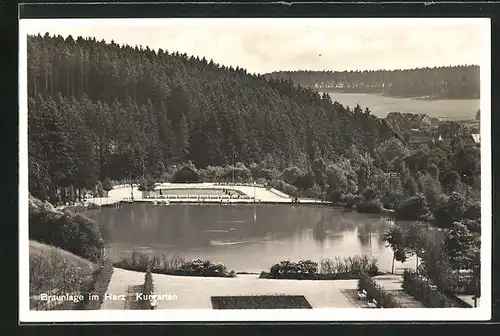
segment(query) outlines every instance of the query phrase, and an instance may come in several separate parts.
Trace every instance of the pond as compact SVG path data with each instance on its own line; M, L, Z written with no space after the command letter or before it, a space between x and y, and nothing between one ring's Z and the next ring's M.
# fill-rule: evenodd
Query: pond
M388 271L392 268L392 250L386 247L382 239L383 234L391 224L390 220L381 216L361 214L338 208L303 205L270 205L266 204L248 205L172 204L168 206L157 206L147 203L122 204L120 208L104 208L89 211L85 214L99 223L107 244L107 254L112 258L118 258L125 253L136 251L150 252L181 256L190 259L198 257L225 263L229 268L237 271L256 272L266 270L279 261L289 259L294 261L309 259L319 262L323 258L347 257L364 254L375 257L379 260L379 268ZM415 266L411 258L404 267ZM395 267L403 267L398 262Z
M389 112L414 113L423 113L436 118L443 118L451 120L466 120L475 119L476 114L480 107L480 99L462 99L464 100L452 99L426 100L422 99L402 98L392 97L374 94L329 92L332 100L337 101L345 106L354 108L358 103L363 109L367 107L372 111L372 114L380 118L385 118Z

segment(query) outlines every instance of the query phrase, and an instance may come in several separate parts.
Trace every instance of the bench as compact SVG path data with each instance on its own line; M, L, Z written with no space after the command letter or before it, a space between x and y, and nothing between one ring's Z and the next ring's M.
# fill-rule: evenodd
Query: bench
M362 291L358 291L358 298L361 300L365 300L367 297L367 292L363 289Z
M371 300L373 301L369 301L367 304L369 309L370 308L377 308L378 304L376 300L374 299Z

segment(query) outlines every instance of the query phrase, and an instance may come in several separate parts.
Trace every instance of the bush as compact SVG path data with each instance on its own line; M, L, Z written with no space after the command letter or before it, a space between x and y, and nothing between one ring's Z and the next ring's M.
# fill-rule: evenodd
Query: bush
M363 274L367 274L371 276L379 275L378 260L375 258L371 258L365 255L360 256L348 257L342 259L338 257L331 259L323 259L320 261L319 274L328 274L341 275L346 278L350 278L352 277L356 278Z
M312 188L303 191L303 197L305 197L315 199L322 199L326 198L327 194L326 193L318 184L314 184Z
M148 190L149 191L153 190L155 186L155 182L154 178L150 175L149 174L145 177L140 179L139 184L138 190L140 191L144 191Z
M329 195L328 196L328 200L335 203L339 203L343 199L344 195L340 189L336 189L332 191L331 191Z
M431 308L435 308L456 307L457 303L449 299L445 295L441 293L436 289L432 289L430 284L420 278L416 272L405 270L403 277L403 285L402 285L404 292L414 297L418 301L422 303L426 307Z
M318 267L318 263L308 260L302 260L296 263L289 261L282 261L279 263L272 266L270 270L270 277L277 279L282 278L294 278L313 279L317 271Z
M473 201L475 202L469 202L466 209L464 214L464 218L474 220L479 220L481 217L481 203L477 201Z
M382 213L383 211L383 206L382 204L378 199L367 202L364 202L357 206L357 210L359 213L378 214Z
M372 278L365 274L361 274L359 279L358 286L358 290L365 290L367 293L367 299L370 300L375 299L377 302L377 308L404 308L404 305L392 294L386 291L378 284Z
M109 178L105 178L103 182L103 189L107 192L113 189L113 184Z
M260 278L284 279L330 280L345 279L357 279L361 273L366 272L373 275L379 274L376 258L371 259L366 256L357 256L342 259L338 258L332 259L322 259L319 263L309 260L302 260L298 262L293 262L288 260L279 262L271 267L269 272L262 272Z
M363 197L358 195L348 194L344 196L343 201L344 202L346 207L350 209L351 209L360 205L363 201Z
M152 273L174 275L197 276L228 277L235 277L236 275L234 271L228 271L226 266L221 263L215 263L208 260L196 259L187 262L184 258L176 256L171 257L167 257L163 255L147 255L147 254L134 251L129 255L114 263L115 267L142 272L146 272L150 269Z
M106 292L113 273L113 266L111 261L106 260L95 271L92 276L92 280L89 286L86 290L84 296L84 301L82 301L80 309L87 310L99 310L104 300L104 296ZM89 297L92 296L97 295L100 300L89 300Z
M292 196L296 196L298 192L298 190L296 187L289 184L281 180L272 180L269 184L272 188L276 189L288 195Z
M227 268L223 263L215 263L211 261L207 260L197 259L185 263L181 266L179 274L202 276L214 276L227 277L234 273L230 273Z
M362 195L365 201L369 202L379 197L378 191L373 188L367 188L363 191Z
M144 283L142 287L142 299L140 302L140 307L145 310L149 310L153 308L152 302L150 298L154 291L154 286L152 278L152 274L150 269L148 269L145 275L145 279Z
M30 206L29 221L29 236L31 240L34 240L66 250L76 255L94 262L101 262L104 251L104 242L98 224L92 220L80 214L73 214L69 212L64 213L60 213L46 209L35 208Z
M262 168L264 169L257 170L256 173L256 178L261 179L263 179L267 181L271 181L275 179L277 174L276 171L270 169Z
M415 196L411 197L406 200L396 209L395 214L397 220L422 220L428 216L429 212L426 199L423 194L418 194Z
M382 197L381 201L383 204L384 208L394 210L398 208L402 203L404 200L404 195L393 192L389 192Z

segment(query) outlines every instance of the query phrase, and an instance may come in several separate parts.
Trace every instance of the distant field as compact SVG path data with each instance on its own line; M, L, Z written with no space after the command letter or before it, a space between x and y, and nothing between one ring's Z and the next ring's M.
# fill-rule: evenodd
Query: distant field
M470 120L475 118L477 112L480 107L480 99L469 99L459 100L453 99L431 100L389 97L375 94L349 93L330 93L332 100L337 101L343 105L353 108L358 104L364 109L367 107L371 110L373 115L381 118L385 118L389 112L414 113L425 113L431 117L442 118L447 118L453 120Z

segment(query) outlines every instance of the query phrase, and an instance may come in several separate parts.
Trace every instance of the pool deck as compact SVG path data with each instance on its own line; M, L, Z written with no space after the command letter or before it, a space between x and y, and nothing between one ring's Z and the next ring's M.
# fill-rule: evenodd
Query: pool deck
M285 280L259 279L257 274L250 274L238 275L234 278L198 277L164 275L160 274L153 274L153 279L155 294L164 295L164 299L157 300L157 309L212 309L211 296L256 295L274 295L278 294L291 295L304 295L310 305L314 308L359 308L360 306L345 295L345 290L356 290L358 280ZM134 289L143 284L145 273L131 271L115 268L107 292L108 296L116 295L117 300L105 300L101 306L101 310L116 310L131 309L130 301L135 299ZM125 300L120 299L119 295L125 295Z
M143 192L138 190L137 186L132 187L128 186L117 186L108 192L108 197L101 197L88 199L88 203L104 206L109 206L116 205L122 202L132 202L131 196L133 196L133 202L165 202L167 199L169 203L193 203L198 204L202 203L219 204L279 204L292 204L294 203L291 197L275 189L268 189L260 186L242 185L224 185L212 183L175 184L169 183L163 183L154 188L157 189L187 189L231 189L236 190L245 195L247 198L238 198L198 197L198 195L181 195L180 197L164 198L144 198ZM319 205L331 203L329 202L313 199L299 198L299 204L315 204Z

